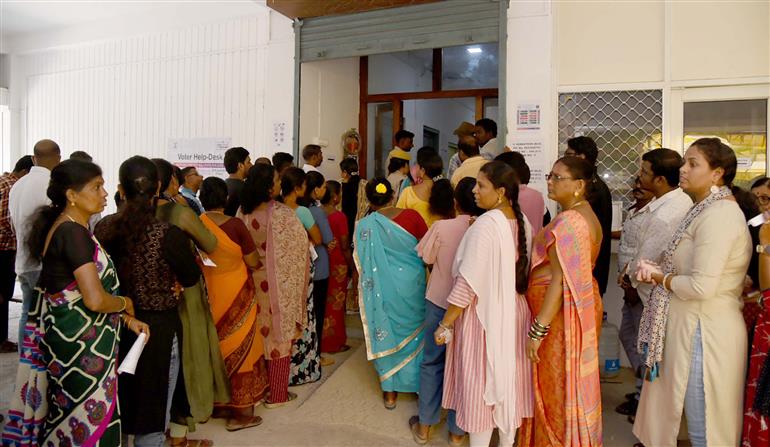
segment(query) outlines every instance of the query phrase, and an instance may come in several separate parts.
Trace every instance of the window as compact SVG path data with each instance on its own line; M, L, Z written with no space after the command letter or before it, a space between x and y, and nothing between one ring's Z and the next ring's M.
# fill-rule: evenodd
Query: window
M369 66L368 71L368 94L378 94L402 92L414 92L431 91L433 80L433 49L411 51L372 55L368 59Z
M684 102L684 126L683 141L685 149L698 138L707 137L718 137L734 149L738 160L738 171L736 177L736 183L746 187L755 177L765 175L767 167L766 151L767 147L767 99L756 99L752 100L744 100L689 102Z
M488 88L498 88L498 43L490 43L442 48L442 90L454 90Z
M613 199L623 201L625 206L633 202L631 195L634 180L638 173L642 153L662 146L662 91L657 90L572 93L563 93L559 95L559 152L561 156L566 149L566 142L570 137L583 135L593 138L599 147L598 173L607 184L613 195Z

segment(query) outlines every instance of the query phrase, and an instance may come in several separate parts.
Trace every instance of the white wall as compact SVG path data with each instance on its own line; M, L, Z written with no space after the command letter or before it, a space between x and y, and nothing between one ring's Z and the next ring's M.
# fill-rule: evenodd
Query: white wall
M428 126L439 130L439 147L435 148L444 161L445 172L449 162L448 146L450 142L457 143L457 137L452 133L462 121L475 122L475 98L458 98L450 99L414 100L404 101L404 108L405 128L415 133L414 148L415 153L418 148L426 144L423 140L423 126ZM416 154L413 158L412 164L416 164Z
M231 137L232 144L247 147L254 158L275 152L270 145L273 121L286 121L291 136L293 84L293 33L290 20L257 5L248 16L182 26L178 22L168 25L168 30L104 40L83 42L67 46L13 55L12 65L11 94L13 159L31 151L34 142L42 138L52 138L60 144L65 156L75 150L86 150L103 167L108 187L114 191L119 164L129 156L137 154L153 157L166 157L169 138L214 137ZM43 45L38 37L30 40ZM19 47L26 48L18 37Z
M328 61L311 62L302 64L302 70L300 94L300 151L298 164L302 165L301 148L308 144L322 142L328 143L323 149L324 161L319 169L327 179L340 179L339 163L344 155L341 137L349 129L358 127L359 107L359 58L347 58Z

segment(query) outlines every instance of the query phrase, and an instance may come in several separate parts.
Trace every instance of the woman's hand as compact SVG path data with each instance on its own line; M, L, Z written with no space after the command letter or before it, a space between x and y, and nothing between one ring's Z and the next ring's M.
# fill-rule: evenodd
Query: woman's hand
M184 288L179 282L175 282L174 286L170 289L175 297L180 297L185 289Z
M437 346L440 346L446 344L446 341L444 335L444 328L443 328L439 326L434 332L434 340Z
M663 272L661 267L651 261L646 260L642 260L639 262L639 266L636 273L636 277L638 281L646 283L657 284L659 279L663 276Z
M142 333L146 334L145 345L149 339L150 335L150 331L149 326L145 323L135 318L131 318L128 322L127 327L138 336Z
M133 302L131 298L127 297L123 297L125 301L125 309L122 311L131 316L135 316L135 312Z
M538 351L541 344L543 340L534 340L528 337L526 344L526 352L527 356L532 363L538 363L540 360L538 355Z

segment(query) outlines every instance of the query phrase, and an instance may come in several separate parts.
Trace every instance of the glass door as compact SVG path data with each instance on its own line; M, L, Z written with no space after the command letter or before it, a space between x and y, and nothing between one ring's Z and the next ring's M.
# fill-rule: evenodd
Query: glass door
M393 133L394 109L393 102L367 103L368 118L367 127L367 140L369 143L369 150L367 150L366 177L370 179L377 175L387 174L387 167L386 163L388 154L392 148Z

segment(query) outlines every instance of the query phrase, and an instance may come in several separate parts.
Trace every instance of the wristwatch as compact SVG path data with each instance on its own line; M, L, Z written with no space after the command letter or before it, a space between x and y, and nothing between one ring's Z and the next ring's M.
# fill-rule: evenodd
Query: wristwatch
M755 246L755 251L760 254L765 254L770 255L770 244L766 245L759 244Z

